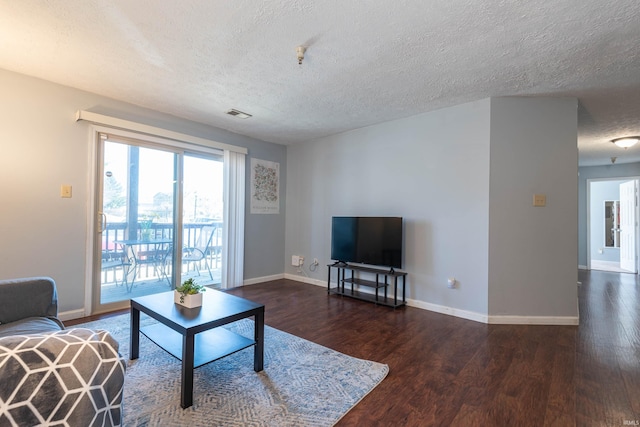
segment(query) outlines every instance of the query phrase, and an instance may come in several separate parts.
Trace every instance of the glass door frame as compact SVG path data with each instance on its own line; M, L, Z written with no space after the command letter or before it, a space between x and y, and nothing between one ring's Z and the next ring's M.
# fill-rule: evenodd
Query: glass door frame
M189 154L211 158L219 158L224 163L224 155L222 150L206 147L201 147L159 137L141 134L99 126L93 126L91 130L94 134L92 151L93 163L93 169L91 173L91 185L88 228L88 247L93 248L87 254L87 268L88 285L85 300L85 307L90 309L89 315L128 308L130 304L128 299L121 301L109 303L101 303L100 293L101 279L102 231L103 223L102 212L104 177L104 142L106 138L102 135L111 135L114 140L130 143L137 146L155 149L175 154L174 160L173 247L172 257L173 265L179 268L172 268L171 277L172 287L181 280L183 235L183 169L184 157Z

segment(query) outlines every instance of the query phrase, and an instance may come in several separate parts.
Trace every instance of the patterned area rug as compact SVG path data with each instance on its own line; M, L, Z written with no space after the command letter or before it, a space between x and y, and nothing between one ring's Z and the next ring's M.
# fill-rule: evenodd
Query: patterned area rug
M131 426L332 426L385 378L388 372L388 365L354 358L265 325L264 371L257 373L253 371L253 347L244 350L196 369L194 375L194 391L193 406L183 410L180 406L180 362L142 335L140 341L140 359L129 361L129 314L87 323L77 326L109 331L120 343L120 353L128 360L124 396L124 426ZM225 326L232 331L253 339L254 322L248 318ZM141 325L153 324L154 320L142 314Z

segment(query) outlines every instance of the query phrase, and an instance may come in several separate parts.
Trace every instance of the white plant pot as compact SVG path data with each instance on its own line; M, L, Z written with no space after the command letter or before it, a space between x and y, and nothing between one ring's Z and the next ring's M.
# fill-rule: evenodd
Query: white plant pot
M190 295L185 295L183 304L180 301L181 295L178 291L174 291L174 302L185 307L190 308L198 307L202 306L203 293L199 293Z

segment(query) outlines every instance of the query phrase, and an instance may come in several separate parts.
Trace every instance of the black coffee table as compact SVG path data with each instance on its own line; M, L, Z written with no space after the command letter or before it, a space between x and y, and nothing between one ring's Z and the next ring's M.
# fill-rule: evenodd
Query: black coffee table
M193 369L254 345L254 370L258 372L263 370L264 341L264 305L209 288L203 295L203 303L201 307L187 308L174 303L174 292L172 291L131 299L131 319L130 360L137 359L139 355L139 342L140 332L170 354L182 361L181 388L181 407L186 408L193 404ZM253 315L255 322L254 340L252 340L219 327ZM161 323L140 328L140 311L159 321Z

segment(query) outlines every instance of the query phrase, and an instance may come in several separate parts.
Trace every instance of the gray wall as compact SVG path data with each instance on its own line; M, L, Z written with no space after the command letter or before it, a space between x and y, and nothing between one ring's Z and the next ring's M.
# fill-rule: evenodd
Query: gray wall
M329 137L315 142L290 146L288 152L287 215L285 257L286 273L297 274L290 264L290 255L298 254L320 259L321 268L314 272L306 272L311 278L326 280L326 265L330 260L330 225L332 216L402 216L404 220L404 252L403 269L409 272L408 297L434 304L482 313L487 312L487 273L489 162L489 100L476 102L365 128ZM453 276L460 282L459 290L447 289L447 278Z
M577 316L577 271L575 263L577 248L577 166L578 162L577 139L577 100L573 98L558 99L546 98L494 98L491 102L491 159L489 265L489 310L492 315L543 316L554 317ZM533 194L546 194L546 207L533 207Z
M590 218L590 237L591 241L590 254L592 260L613 261L620 262L620 249L616 247L605 247L605 201L615 201L619 200L619 185L625 181L611 180L605 181L597 181L591 182L591 192L589 200ZM606 233L611 232L607 228Z
M634 163L621 163L603 166L579 167L578 194L578 231L578 265L586 269L588 256L587 217L588 204L587 191L587 180L594 179L620 178L629 177L640 177L640 162Z
M96 95L6 71L0 69L0 86L3 90L0 105L0 142L2 149L0 160L0 279L38 275L52 276L58 284L61 311L83 309L84 299L85 255L88 249L86 242L89 187L89 132L85 123L75 123L74 118L76 110L88 110L225 143L248 148L247 171L247 184L249 184L249 164L252 156L281 163L281 213L277 215L246 215L245 279L282 274L282 254L284 250L284 207L286 203L286 147L256 140L211 127L155 112ZM61 199L60 195L60 184L72 184L73 199ZM249 191L247 191L247 212L249 207Z
M479 101L340 134L310 143L290 146L288 150L288 173L285 272L324 281L330 253L330 220L332 215L396 215L405 217L405 250L403 267L409 274L409 298L428 308L433 305L471 313L538 316L577 316L576 274L577 228L575 223L577 200L577 103L575 99L554 100L526 98ZM322 267L317 270L298 273L288 262L293 254L319 258ZM547 194L547 208L531 208L532 197L535 192ZM447 277L456 277L459 289L447 289Z

